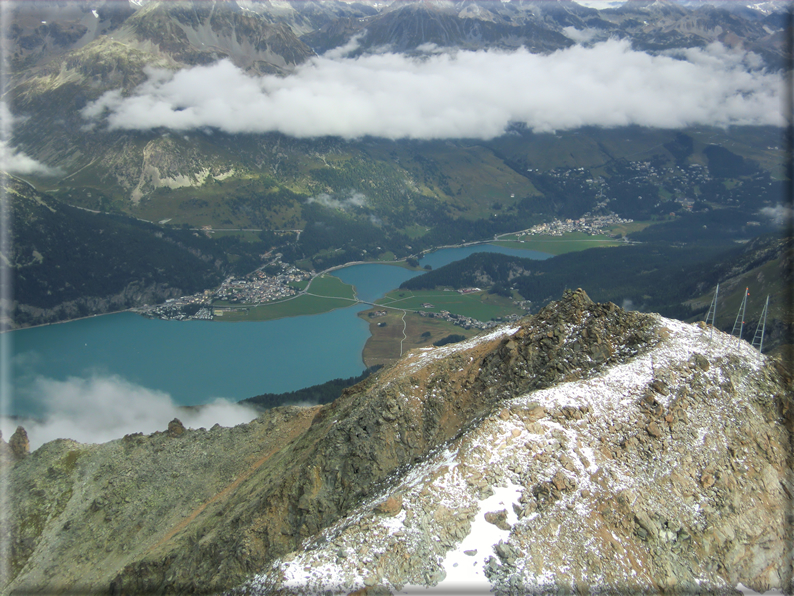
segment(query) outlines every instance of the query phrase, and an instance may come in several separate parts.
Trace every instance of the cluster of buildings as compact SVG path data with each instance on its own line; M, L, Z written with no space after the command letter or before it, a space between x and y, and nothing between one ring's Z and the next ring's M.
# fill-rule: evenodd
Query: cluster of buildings
M520 238L526 235L534 235L538 234L556 236L560 236L565 233L574 232L583 232L591 235L602 234L604 229L619 224L633 223L633 219L626 219L614 214L591 216L584 216L578 219L570 219L560 220L556 219L550 222L539 224L527 230L518 233L516 237Z
M150 318L158 318L164 320L213 320L212 312L209 306L198 301L203 299L203 295L196 295L167 300L166 303L152 306L147 305L132 310Z
M236 279L232 277L227 279L216 290L207 290L201 293L168 300L163 304L142 307L134 310L144 316L166 320L212 320L215 312L213 302L222 302L226 304L239 304L254 305L292 296L299 293L294 284L311 278L313 273L300 270L291 265L281 262L279 255L275 260L265 266L242 278Z
M300 270L292 266L278 261L278 265L282 268L281 272L275 275L269 274L260 269L240 279L228 278L212 295L212 300L224 301L230 303L257 304L292 296L298 292L292 284L312 278L310 273Z

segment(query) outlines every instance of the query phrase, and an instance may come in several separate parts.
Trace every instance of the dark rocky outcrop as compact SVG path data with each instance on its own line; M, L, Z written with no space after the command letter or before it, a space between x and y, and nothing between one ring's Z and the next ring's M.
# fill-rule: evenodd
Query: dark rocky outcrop
M22 459L26 457L30 454L30 443L26 431L22 426L18 426L17 428L10 438L8 445L14 458L18 459Z

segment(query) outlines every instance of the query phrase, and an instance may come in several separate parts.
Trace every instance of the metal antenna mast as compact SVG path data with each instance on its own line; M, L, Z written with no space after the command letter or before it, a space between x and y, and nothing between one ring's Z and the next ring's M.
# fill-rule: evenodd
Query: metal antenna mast
M745 316L747 298L749 295L749 288L746 288L744 296L741 304L732 330L731 335L735 335L738 326L739 331L737 338L741 339L745 322L744 318Z
M705 319L706 324L711 324L710 340L711 339L715 322L717 302L719 289L719 282L716 287L715 293ZM711 318L711 322L709 322L709 318Z
M755 332L752 342L752 346L757 348L759 352L762 352L764 338L765 336L765 328L768 309L769 295L768 295L759 320L759 324Z

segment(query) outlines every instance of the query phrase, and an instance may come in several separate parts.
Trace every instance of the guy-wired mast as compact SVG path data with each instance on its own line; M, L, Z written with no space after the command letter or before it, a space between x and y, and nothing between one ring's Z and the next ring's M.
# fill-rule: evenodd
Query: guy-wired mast
M719 290L719 282L716 287L715 293L705 319L705 323L711 325L710 340L713 334L713 330L715 323L716 312L717 302ZM709 320L711 317L711 323Z
M757 348L759 352L762 352L763 344L765 333L765 328L768 309L769 295L768 295L757 326L752 342L752 346Z
M745 322L744 318L745 316L747 298L749 295L749 288L746 288L743 299L741 304L732 330L731 335L736 335L737 327L739 331L737 337L741 339Z

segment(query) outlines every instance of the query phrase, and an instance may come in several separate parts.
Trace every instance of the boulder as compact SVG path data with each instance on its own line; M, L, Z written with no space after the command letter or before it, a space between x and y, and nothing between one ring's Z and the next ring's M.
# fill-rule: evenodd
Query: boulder
M22 426L18 426L14 433L12 435L9 441L9 446L12 454L15 459L22 459L26 457L30 454L30 443L26 431Z

